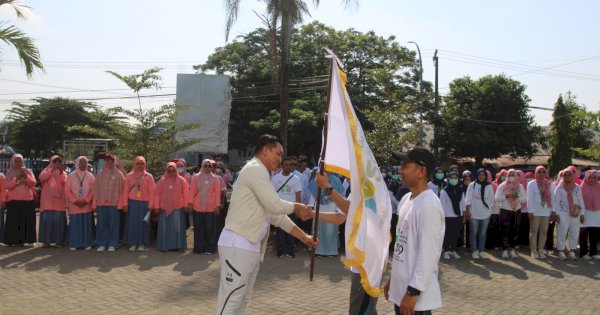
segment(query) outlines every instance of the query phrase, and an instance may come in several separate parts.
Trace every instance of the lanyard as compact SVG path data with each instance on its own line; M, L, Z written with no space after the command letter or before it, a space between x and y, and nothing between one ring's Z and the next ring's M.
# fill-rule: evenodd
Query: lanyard
M80 178L76 172L76 175L80 183L80 189L82 189L83 183L86 177L87 173L84 174L83 179Z

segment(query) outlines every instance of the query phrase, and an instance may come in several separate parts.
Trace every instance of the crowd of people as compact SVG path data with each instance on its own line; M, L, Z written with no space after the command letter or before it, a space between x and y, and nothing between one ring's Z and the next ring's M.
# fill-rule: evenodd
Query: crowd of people
M534 172L525 172L515 169L499 170L494 178L489 170L481 168L474 173L468 170L460 172L458 165L453 165L447 170L437 166L428 184L429 188L438 195L444 211L446 224L442 255L443 259L460 259L459 249L465 246L473 259L489 258L488 250L500 248L502 259L518 258L517 248L522 247L529 247L531 256L536 259L544 259L556 250L557 257L562 260L582 258L586 260L600 260L598 252L598 242L600 238L600 185L598 181L600 171L588 170L581 175L575 166L570 166L559 172L556 178L552 179L544 166L537 166ZM402 184L400 176L394 173L394 168L380 168L386 181L394 203L409 191ZM396 230L392 226L392 234Z
M121 245L127 245L130 251L146 251L150 243L152 234L156 233L156 248L160 251L184 251L187 247L186 229L193 227L194 231L193 253L212 254L216 252L218 235L223 227L226 213L226 192L233 182L233 176L223 163L207 159L202 162L199 172L193 176L187 173L184 160L175 159L166 163L164 174L155 182L153 175L146 170L146 160L142 157L136 157L131 172L126 172L118 158L110 154L104 155L102 169L94 176L89 170L89 164L85 155L75 159L75 169L69 173L61 155L52 156L47 167L40 173L37 180L32 171L23 166L23 155L14 154L5 175L0 174L0 242L8 246L31 246L37 241L44 247L59 247L68 246L70 250L84 249L89 251L95 246L97 251L114 251ZM35 202L39 194L39 225L35 209ZM35 190L38 180L41 185L41 191ZM6 208L6 220L4 214Z

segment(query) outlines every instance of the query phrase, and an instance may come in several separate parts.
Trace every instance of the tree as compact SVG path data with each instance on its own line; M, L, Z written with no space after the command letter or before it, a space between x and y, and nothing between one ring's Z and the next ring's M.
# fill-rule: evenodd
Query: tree
M385 136L386 140L399 146L410 138L406 134L410 135L418 114L418 65L413 52L399 45L393 36L386 38L381 37L372 32L364 33L353 30L337 31L318 22L314 22L293 30L291 46L291 59L295 66L291 72L290 91L292 98L289 114L289 149L292 154L306 153L313 156L319 152L323 119L325 109L329 62L324 56L323 47L335 47L337 54L344 63L348 78L347 88L358 116L370 142L378 140L377 144L383 142L369 131L379 129L384 134L390 130L401 131L402 135ZM214 72L231 76L232 94L232 107L230 123L230 147L247 150L250 139L256 139L261 134L274 132L279 129L278 84L272 84L269 39L269 31L259 28L216 50L207 60L205 64L194 66L197 72ZM384 152L383 145L371 146L379 159L387 159L390 151ZM378 113L384 113L394 119L379 120ZM431 84L426 82L426 91L431 92Z
M310 15L305 1L299 0L265 0L267 7L267 12L271 17L275 25L277 25L277 20L281 20L281 38L280 43L281 47L280 51L281 57L280 80L280 107L279 111L280 117L280 138L283 144L284 152L287 152L288 144L288 114L290 66L291 36L294 25L302 22L304 15ZM226 32L226 40L228 39L229 33L233 24L237 18L239 7L241 0L225 0L227 13ZM352 0L343 0L346 5L353 2ZM313 0L313 2L317 7L320 0Z
M91 134L80 130L68 130L69 125L84 124L100 129L104 128L113 121L114 117L103 112L95 104L57 97L51 99L41 98L33 99L37 103L30 105L19 103L13 103L6 118L11 129L9 141L10 145L21 150L24 154L41 157L47 156L51 152L62 151L64 139L78 138L91 136Z
M20 60L25 66L27 76L31 77L35 68L43 71L44 69L43 65L40 59L39 51L30 37L18 28L7 21L0 20L0 40L7 44L12 45L17 51ZM20 0L0 0L0 6L5 5L11 6L16 11L17 18L22 19L26 18L25 10L29 8L18 1ZM0 56L2 55L0 49Z
M552 176L556 175L559 171L571 165L573 152L571 148L574 139L574 135L571 124L572 108L566 106L561 93L554 107L553 120L550 125L551 127L551 134L549 138L549 142L551 147L550 156L548 161L549 167L549 171Z
M449 85L450 92L444 99L444 103L441 107L441 122L438 126L439 130L437 142L442 154L460 157L474 157L477 166L481 165L484 158L496 158L507 153L513 157L521 156L530 157L538 151L538 146L544 143L541 128L535 124L533 118L528 112L530 99L525 93L526 87L519 82L502 75L493 76L489 75L474 81L469 76L453 80Z
M143 109L139 95L139 91L146 88L160 88L160 78L157 74L161 68L153 68L145 71L141 74L137 74L124 76L111 71L106 71L121 80L137 94L140 107L137 111L129 110L119 107L106 110L107 115L114 115L118 121L104 128L95 128L89 125L81 124L71 127L70 130L85 132L99 137L113 139L116 146L115 151L127 166L138 156L145 156L149 171L156 175L161 174L164 168L164 161L168 154L180 151L196 143L196 140L179 141L175 140L175 135L179 132L197 128L199 124L176 124L176 111L185 110L185 107L172 104L167 104L155 109Z
M567 107L571 114L570 130L573 134L573 141L571 145L575 157L590 158L586 155L580 153L591 147L593 143L593 139L594 135L593 130L598 130L598 115L592 112L587 111L585 107L577 103L577 98L570 91L566 93L564 100L564 105Z

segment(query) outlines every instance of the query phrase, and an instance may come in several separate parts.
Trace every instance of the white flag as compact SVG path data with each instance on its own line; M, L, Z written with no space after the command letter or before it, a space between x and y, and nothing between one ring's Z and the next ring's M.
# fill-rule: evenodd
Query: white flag
M388 190L379 170L377 163L367 143L364 133L356 115L346 89L346 74L339 69L337 57L329 53L334 60L331 76L331 86L328 116L327 143L326 153L324 159L326 171L338 173L350 178L350 205L346 221L346 259L345 264L358 270L361 276L361 283L368 294L372 296L380 296L382 275L386 267L389 249L392 208Z

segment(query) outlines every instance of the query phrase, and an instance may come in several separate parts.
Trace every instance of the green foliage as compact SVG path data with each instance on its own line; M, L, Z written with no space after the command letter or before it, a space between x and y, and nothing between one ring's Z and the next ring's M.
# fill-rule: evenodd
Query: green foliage
M19 103L13 103L6 118L11 129L11 133L9 141L10 145L21 150L25 154L30 156L47 157L52 152L62 151L64 139L88 137L93 135L83 130L68 130L68 127L78 124L85 124L98 129L104 128L114 120L113 116L100 110L97 106L89 103L57 97L51 99L39 98L33 100L37 103L30 105Z
M444 103L440 109L441 119L438 134L438 144L441 150L442 154L460 157L474 157L478 166L484 158L496 158L507 153L514 157L520 156L531 157L538 149L538 144L545 144L541 128L535 124L533 118L528 112L529 97L525 93L525 86L519 82L502 75L493 76L487 75L475 81L468 77L459 78L452 81L449 86L451 91L444 99Z
M564 100L564 105L569 109L571 118L570 131L573 135L573 141L571 146L575 157L584 158L590 158L588 150L592 147L594 134L592 130L599 130L599 114L587 111L584 106L578 104L575 95L568 91ZM594 155L593 160L597 160L598 155Z
M553 119L550 125L551 127L551 133L549 140L551 146L550 157L548 161L549 167L549 171L552 176L556 175L559 171L571 165L573 153L571 149L574 139L574 133L571 124L572 107L566 106L561 94L554 106Z
M377 134L385 134L385 138L394 140L398 146L412 138L404 133L412 133L418 114L418 64L415 58L415 53L399 45L393 37L383 38L372 32L364 33L353 30L339 31L314 21L292 32L291 59L292 64L290 84L291 101L289 115L290 130L289 135L289 154L306 153L314 157L319 154L324 111L326 107L326 95L330 61L324 57L324 47L335 47L336 53L344 63L348 74L347 88L356 111L370 143L377 140ZM229 147L245 149L261 134L267 133L276 134L279 127L279 83L271 80L272 68L268 30L260 28L216 50L205 63L194 67L199 72L214 72L231 76L232 92L232 104ZM387 159L390 153L371 145L378 159ZM394 119L380 120L378 115L387 115ZM400 130L403 134L384 133L390 130ZM429 94L432 86L428 84L424 87ZM376 134L370 131L378 129Z
M20 60L25 66L27 76L31 77L35 68L43 71L44 69L43 65L40 59L39 51L30 37L18 28L7 21L0 20L0 41L13 46L17 51ZM21 3L17 0L0 0L0 6L5 5L11 6L15 11L18 18L25 19L26 17L24 9L30 8ZM0 49L0 58L2 55Z

